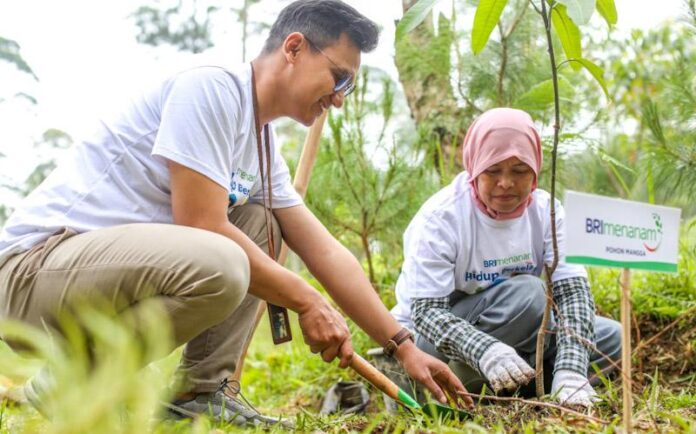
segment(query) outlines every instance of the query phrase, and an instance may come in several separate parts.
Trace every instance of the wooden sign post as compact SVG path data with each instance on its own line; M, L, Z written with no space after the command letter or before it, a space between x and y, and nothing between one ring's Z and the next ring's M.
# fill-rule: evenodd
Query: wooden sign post
M631 356L632 352L631 337L631 314L630 291L630 269L624 268L621 275L621 299L620 312L622 328L622 360L621 365L623 374L622 375L623 417L624 429L627 434L631 432L632 428L632 365Z
M623 412L624 431L629 434L632 430L632 414L631 339L630 268L658 272L677 272L677 264L679 228L681 210L677 209L575 192L567 191L565 207L566 217L566 262L571 263L622 268L621 279L622 368Z

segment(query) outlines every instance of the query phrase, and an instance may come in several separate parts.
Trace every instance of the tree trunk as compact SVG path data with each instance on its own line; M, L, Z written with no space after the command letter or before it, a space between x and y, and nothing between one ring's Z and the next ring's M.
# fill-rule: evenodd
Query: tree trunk
M460 146L470 120L457 105L450 79L452 64L450 55L455 38L451 22L443 17L439 17L439 33L436 35L429 19L404 36L402 40L396 43L396 65L408 104L413 118L418 126L421 143L433 158L433 164L440 172L441 177L448 178L462 169ZM417 0L403 0L403 9L405 13Z

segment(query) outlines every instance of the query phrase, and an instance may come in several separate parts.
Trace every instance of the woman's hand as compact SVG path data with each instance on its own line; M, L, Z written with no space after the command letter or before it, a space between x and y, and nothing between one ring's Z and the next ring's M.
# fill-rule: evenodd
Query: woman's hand
M394 355L398 359L409 376L420 383L424 385L439 402L446 404L450 401L454 402L457 407L472 409L474 404L472 399L468 394L461 382L445 363L429 355L418 349L412 341L406 341L400 345Z
M494 391L497 392L503 389L514 390L520 386L526 384L535 376L535 372L517 353L513 348L501 342L497 342L488 348L481 358L479 365L482 373L490 383Z
M591 408L597 399L597 395L593 388L586 377L573 371L567 370L560 370L555 373L553 380L551 393L560 404L565 406L576 407Z

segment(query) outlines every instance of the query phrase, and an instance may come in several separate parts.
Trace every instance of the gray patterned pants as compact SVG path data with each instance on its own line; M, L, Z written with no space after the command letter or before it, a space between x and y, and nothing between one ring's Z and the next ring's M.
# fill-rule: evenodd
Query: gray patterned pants
M453 296L450 303L453 314L468 321L478 329L513 347L533 367L535 366L536 340L545 305L544 283L537 277L528 275L519 275L504 281L494 287L473 295L457 292ZM619 361L621 352L621 325L616 321L596 315L595 324L595 344L599 352L592 351L590 355L590 364L596 364L599 369L610 371L611 362L600 354L608 356L612 361ZM416 342L419 348L447 363L458 376L469 391L475 393L481 390L485 380L477 371L464 362L449 360L443 355L429 342L418 335ZM544 355L546 391L550 390L550 383L556 352L555 334L546 334ZM550 331L555 328L555 320L552 316L549 326ZM594 378L592 384L598 384L599 380ZM595 371L590 368L589 376Z

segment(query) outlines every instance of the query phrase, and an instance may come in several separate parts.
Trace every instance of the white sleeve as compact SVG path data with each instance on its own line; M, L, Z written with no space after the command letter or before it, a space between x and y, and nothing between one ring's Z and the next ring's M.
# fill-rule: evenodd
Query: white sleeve
M560 201L556 200L556 205L555 209L556 215L556 228L559 258L558 265L552 276L552 281L554 282L573 277L588 277L584 267L576 264L567 264L565 261L566 252L565 247L565 213ZM544 237L544 262L550 264L553 262L553 243L551 226L550 221L550 210L547 210L545 220L547 225Z
M293 187L288 167L280 151L273 128L271 126L270 131L272 150L272 174L273 206L274 209L292 207L303 203L302 199ZM258 188L250 197L250 202L263 204L262 190ZM268 194L266 184L262 187L266 190L266 194Z
M456 230L444 220L437 216L432 214L424 218L417 216L409 226L404 237L404 263L398 283L398 290L411 299L441 297L447 296L454 291L455 283L454 275L457 249Z
M182 73L173 79L169 89L163 97L160 126L153 147L152 154L161 156L201 173L229 191L232 167L232 157L235 144L233 138L239 122L241 107L238 91L232 84L225 71L218 68L197 68Z

